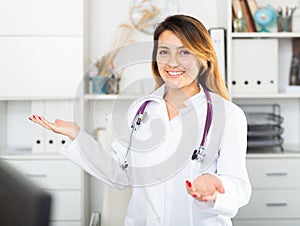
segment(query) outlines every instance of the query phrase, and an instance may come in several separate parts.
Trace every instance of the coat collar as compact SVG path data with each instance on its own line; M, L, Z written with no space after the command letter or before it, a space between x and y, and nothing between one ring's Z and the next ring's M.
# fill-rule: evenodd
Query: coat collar
M205 94L201 85L199 83L200 91L200 92L191 97L184 102L184 103L188 108L191 107L199 106L201 104L206 101L206 99ZM164 101L164 96L167 91L168 88L167 88L166 84L164 84L162 85L150 94L143 98L145 102L147 100L158 102Z

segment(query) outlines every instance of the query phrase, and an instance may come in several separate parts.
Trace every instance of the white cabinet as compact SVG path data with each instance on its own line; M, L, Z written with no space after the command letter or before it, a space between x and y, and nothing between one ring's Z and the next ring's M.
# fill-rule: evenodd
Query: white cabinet
M289 87L290 68L292 56L299 50L298 41L300 39L299 12L296 13L293 24L293 32L277 32L276 24L271 30L271 32L232 32L232 1L239 2L239 0L227 0L227 44L228 48L227 63L227 83L232 100L237 104L242 106L246 104L257 105L264 105L279 104L281 108L281 115L284 119L282 125L284 130L283 134L284 144L283 142L284 153L280 153L275 151L270 153L249 153L247 157L247 166L249 175L253 188L253 192L249 204L241 208L233 221L235 226L251 226L255 225L264 226L273 226L300 225L299 199L300 185L298 179L300 175L300 120L299 116L300 112L300 90L298 86L298 92L290 92ZM286 1L282 0L270 0L266 1L262 0L256 0L258 7L266 6L270 4L277 10L279 6L284 7L292 7L296 6L299 10L300 2L297 0Z
M83 40L84 36L83 28L84 20L84 0L72 0L53 1L49 0L44 1L32 0L16 0L10 1L0 0L0 66L0 98L39 97L75 97L84 73L83 64L83 48L84 44Z
M80 87L84 72L84 31L86 0L14 0L10 1L0 0L0 125L0 158L4 158L28 177L50 193L54 200L51 212L51 226L83 226L87 224L85 220L87 209L85 203L87 199L84 197L86 190L82 171L77 167L57 154L66 139L30 122L27 118L33 114L42 115L52 121L58 118L69 121L77 121L73 103L79 102L78 98L81 94Z
M284 120L282 126L284 131L282 136L284 140L283 146L286 151L295 151L300 152L300 121L299 117L300 111L300 86L296 87L293 92L291 92L289 80L290 76L290 67L293 54L297 54L300 48L299 44L300 36L300 27L297 21L299 17L299 12L294 14L293 32L277 32L276 23L270 32L232 32L232 1L239 2L235 0L227 0L227 51L227 82L230 95L235 103L241 106L245 104L258 105L264 105L279 104L281 108L281 114ZM279 6L284 7L289 7L300 6L299 1L292 0L288 2L283 0L277 1L272 1L256 0L258 7L262 7L271 4L276 10Z
M85 225L85 210L84 199L85 195L84 184L84 174L81 169L69 161L59 156L28 156L26 157L2 156L2 158L24 175L48 192L49 192L52 197L50 221L51 219L50 226L57 225Z
M75 97L83 75L83 41L82 37L33 37L35 36L26 37L12 36L0 36L0 75L0 98L21 97Z
M41 1L37 0L11 0L13 1L0 0L0 35L19 35L23 36L28 35L83 35L83 5L84 1L80 0L45 0Z
M300 154L249 154L247 160L247 167L253 190L253 192L249 204L241 208L234 220L234 226L245 226L258 225L262 226L275 225L281 226L290 225L298 225L300 221L300 216L298 208L300 200L299 194L300 190L300 182L296 179L300 177Z

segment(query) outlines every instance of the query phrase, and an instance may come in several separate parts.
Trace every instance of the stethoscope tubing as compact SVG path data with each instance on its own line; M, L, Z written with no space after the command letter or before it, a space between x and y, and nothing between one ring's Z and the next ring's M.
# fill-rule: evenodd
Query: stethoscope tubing
M205 94L207 103L207 108L205 124L204 130L202 136L201 142L199 148L194 150L192 157L192 160L204 161L203 160L206 154L205 151L205 146L206 140L209 130L211 126L213 115L213 111L211 97L208 90L206 88L202 88ZM151 101L152 100L148 100L143 103L139 108L135 115L131 125L131 131L127 150L123 161L121 164L121 168L124 170L129 167L128 166L128 162L127 162L129 154L131 151L133 139L134 132L136 132L138 128L141 124L146 113L145 110L147 106Z

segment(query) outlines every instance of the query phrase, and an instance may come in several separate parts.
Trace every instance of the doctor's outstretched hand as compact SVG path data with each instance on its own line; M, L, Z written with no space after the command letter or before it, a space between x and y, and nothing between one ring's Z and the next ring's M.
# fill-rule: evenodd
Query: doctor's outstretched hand
M42 126L47 129L59 134L61 134L69 137L74 140L77 136L80 130L79 126L75 123L73 122L65 121L58 119L55 120L55 122L51 122L47 121L44 117L36 115L33 115L29 117L29 121L30 120Z
M204 202L211 201L215 201L218 193L224 194L223 193L225 192L224 189L222 182L218 177L211 174L203 174L195 179L194 182L186 181L186 188L188 193L196 199L200 201L206 201Z

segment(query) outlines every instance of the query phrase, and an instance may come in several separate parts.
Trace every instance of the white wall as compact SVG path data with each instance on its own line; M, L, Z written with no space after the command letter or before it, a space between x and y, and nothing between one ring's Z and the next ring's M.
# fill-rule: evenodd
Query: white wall
M108 1L100 0L90 0L90 5L89 26L90 30L89 37L89 58L91 62L113 49L112 45L116 35L118 26L122 23L129 23L129 8L130 0L112 0ZM108 188L104 189L102 183L94 180L92 180L91 196L91 209L101 211L103 214L103 221L104 225L122 225L124 215L126 211L124 207L124 201L126 205L129 193L129 192L110 191ZM187 14L196 17L203 22L207 28L216 27L225 27L227 23L226 18L226 0L178 0L179 8L179 13ZM127 84L138 77L138 76L145 77L151 76L150 66L146 64L144 65L138 65L127 68L128 75L121 77L127 80ZM152 40L152 36L144 34L140 32L135 32L135 41L145 41ZM103 200L110 200L110 203L105 203L103 210L101 204ZM100 193L105 190L105 199ZM117 202L121 202L121 204L114 203L118 197ZM114 215L114 219L108 219L106 219ZM106 198L110 195L111 199ZM133 74L136 76L128 76ZM109 211L114 211L113 213Z
M90 59L94 60L97 56L102 55L113 48L111 41L115 39L114 35L116 34L118 26L122 23L129 23L129 10L130 0L112 0L108 1L100 0L90 0ZM179 13L190 14L188 15L194 16L201 20L207 28L218 26L226 26L226 0L178 0L179 9ZM140 41L148 40L152 39L151 35L140 35Z
M115 41L120 34L119 25L123 23L127 23L131 24L129 18L129 7L131 3L131 0L121 0L123 1L115 0L108 1L98 0L90 0L90 5L89 26L90 30L89 37L89 59L92 63L95 59L99 58L113 49L115 49L113 45ZM215 0L206 1L204 0L178 0L179 13L191 15L202 21L207 28L216 27L226 27L226 0L219 1ZM152 75L149 62L147 63L131 65L124 70L120 87L122 91L139 78L139 79L151 77ZM151 41L152 39L152 35L145 34L136 30L132 36L132 39L138 42Z

